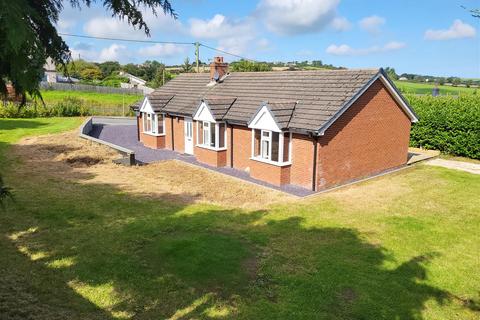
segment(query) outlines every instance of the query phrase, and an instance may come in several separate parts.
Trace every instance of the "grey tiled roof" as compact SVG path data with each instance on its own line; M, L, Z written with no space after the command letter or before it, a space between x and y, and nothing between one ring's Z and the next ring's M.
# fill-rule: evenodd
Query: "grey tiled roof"
M230 100L236 98L223 116L223 120L246 124L266 100L277 120L290 129L316 131L329 120L379 73L380 69L350 70L287 71L283 72L232 72L223 82L211 87L206 87L209 80L209 73L195 73L181 74L154 92L151 96L174 96L166 104L160 98L158 103L150 98L151 103L155 104L154 108L169 113L192 115L202 99L209 101L208 97L215 97L219 103L213 102L213 109L223 111ZM212 100L208 103L212 109Z
M215 120L222 120L225 116L229 109L233 104L235 102L236 98L232 97L228 98L229 97L219 97L209 96L204 99L204 100L207 104Z

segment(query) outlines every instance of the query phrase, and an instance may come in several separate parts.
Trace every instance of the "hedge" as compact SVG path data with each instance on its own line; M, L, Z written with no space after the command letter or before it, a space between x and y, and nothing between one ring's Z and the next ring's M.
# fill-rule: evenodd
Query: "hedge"
M427 149L434 149L442 151L444 153L476 159L480 159L480 96L476 95L444 96L437 97L412 95L404 95L418 116L419 121L412 126L410 145L413 147L421 147Z

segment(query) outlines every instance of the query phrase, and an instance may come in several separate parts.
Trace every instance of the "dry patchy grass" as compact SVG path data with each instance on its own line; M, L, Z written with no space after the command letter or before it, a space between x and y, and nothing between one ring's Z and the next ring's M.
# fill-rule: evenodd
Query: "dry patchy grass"
M295 198L284 193L259 186L209 170L175 160L159 162L143 166L125 167L111 162L120 156L107 147L79 138L75 130L65 133L41 136L24 139L14 146L14 153L24 161L24 166L16 168L25 172L34 172L50 177L60 178L83 183L92 183L113 185L123 192L150 197L169 197L173 199L182 199L186 202L207 202L229 207L245 207L258 209L266 207L273 203L288 201Z

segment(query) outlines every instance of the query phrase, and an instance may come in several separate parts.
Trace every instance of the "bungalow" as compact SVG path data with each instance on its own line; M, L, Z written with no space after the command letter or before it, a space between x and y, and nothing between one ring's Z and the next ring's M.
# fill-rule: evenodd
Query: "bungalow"
M210 73L191 73L181 74L161 88L146 96L136 109L139 140L147 147L158 149L168 149L196 156L198 161L217 167L227 166L249 172L251 177L276 185L288 184L320 190L405 165L407 161L411 122L417 121L416 115L382 69L364 70L337 70L262 72L228 72L228 64L224 63L222 57L216 57L210 67Z

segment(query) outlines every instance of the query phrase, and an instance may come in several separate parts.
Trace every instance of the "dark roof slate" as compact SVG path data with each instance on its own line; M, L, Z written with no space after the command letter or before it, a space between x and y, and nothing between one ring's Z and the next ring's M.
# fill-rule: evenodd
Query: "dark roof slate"
M189 73L181 74L148 96L153 107L164 112L176 114L193 115L200 102L205 99L219 117L226 108L227 112L222 116L224 120L246 124L264 102L268 101L272 112L277 113L274 117L284 125L288 123L286 128L310 131L317 131L372 80L381 71L377 69L368 69L360 70L347 69L343 70L288 71L282 72L232 72L222 82L208 88L209 78L209 73ZM149 96L172 97L166 104L161 99L155 100ZM234 99L233 103L227 108L228 103Z

